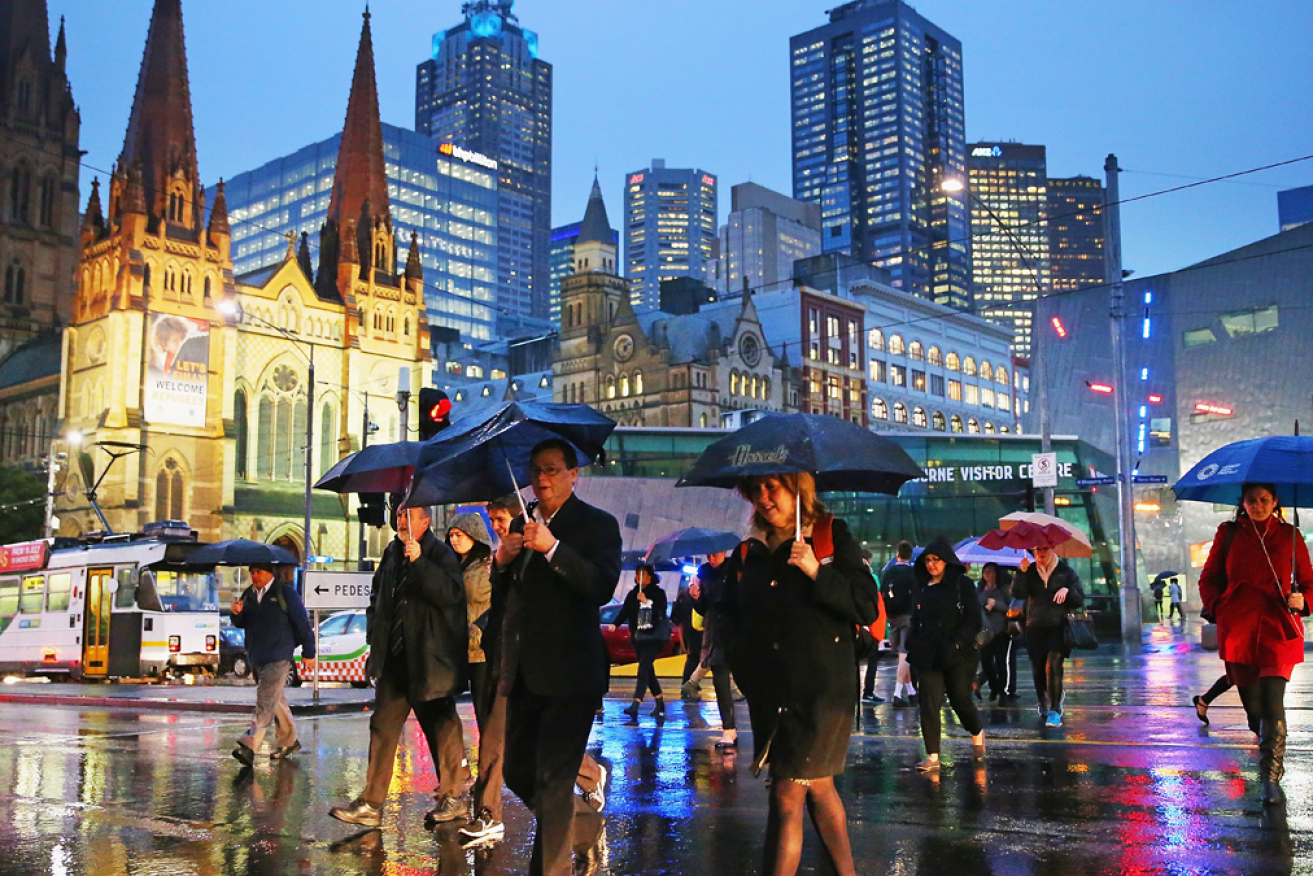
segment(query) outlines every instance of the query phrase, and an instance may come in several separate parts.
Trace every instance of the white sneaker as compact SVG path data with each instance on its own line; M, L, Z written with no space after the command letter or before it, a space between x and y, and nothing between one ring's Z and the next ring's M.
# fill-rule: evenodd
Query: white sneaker
M605 805L606 800L605 795L605 786L608 774L605 766L599 763L600 776L597 784L593 789L586 792L584 796L589 805L597 812L601 812Z

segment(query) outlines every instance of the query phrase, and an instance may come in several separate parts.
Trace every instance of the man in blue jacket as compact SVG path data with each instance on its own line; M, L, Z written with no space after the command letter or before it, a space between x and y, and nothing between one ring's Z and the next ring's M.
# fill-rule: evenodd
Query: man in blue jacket
M286 757L301 748L284 695L284 688L291 669L295 647L301 646L304 671L314 672L315 640L302 599L294 589L276 581L273 567L269 565L251 565L249 569L251 584L232 605L231 615L234 626L245 629L248 658L258 681L255 712L249 731L238 740L232 756L247 766L252 765L255 755L270 724L276 722L277 728L273 758Z

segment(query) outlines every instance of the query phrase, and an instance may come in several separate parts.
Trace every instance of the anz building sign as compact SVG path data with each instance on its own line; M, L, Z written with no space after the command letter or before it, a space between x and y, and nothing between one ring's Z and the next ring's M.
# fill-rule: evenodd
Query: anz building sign
M998 145L991 146L979 146L972 149L971 157L988 157L997 158L1002 157L1003 153L1002 147Z

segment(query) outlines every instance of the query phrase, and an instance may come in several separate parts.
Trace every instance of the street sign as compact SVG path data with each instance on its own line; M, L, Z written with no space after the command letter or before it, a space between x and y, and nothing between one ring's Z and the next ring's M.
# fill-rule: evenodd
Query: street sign
M1137 475L1133 477L1133 484L1166 484L1168 481L1168 476L1150 475Z
M1084 487L1113 485L1117 482L1115 477L1111 476L1078 479L1076 482L1077 487Z
M1032 454L1032 462L1031 473L1033 486L1037 488L1050 488L1058 486L1058 466L1056 453Z
M303 597L307 610L339 610L368 608L373 574L369 572L310 571L306 573Z

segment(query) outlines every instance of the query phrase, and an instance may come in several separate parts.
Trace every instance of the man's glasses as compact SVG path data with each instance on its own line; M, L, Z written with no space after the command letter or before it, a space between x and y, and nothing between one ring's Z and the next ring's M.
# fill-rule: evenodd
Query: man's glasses
M545 476L549 478L554 478L560 475L568 469L553 466L545 467L530 466L530 475L535 478L541 476Z

